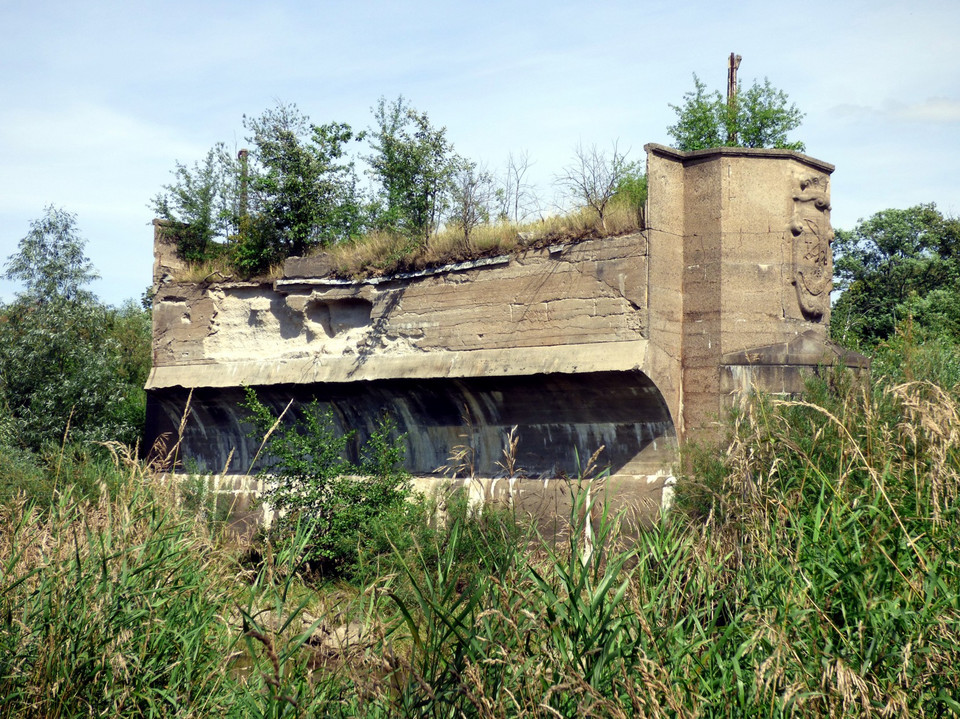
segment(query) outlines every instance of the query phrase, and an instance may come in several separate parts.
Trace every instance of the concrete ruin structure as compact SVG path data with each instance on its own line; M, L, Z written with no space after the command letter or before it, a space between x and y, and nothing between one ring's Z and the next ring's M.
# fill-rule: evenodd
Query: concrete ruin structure
M469 447L468 485L483 495L543 501L600 446L599 464L610 468L609 490L651 508L660 506L682 441L715 441L728 407L752 391L799 394L806 374L827 363L863 364L862 357L844 354L827 340L832 274L830 207L831 165L791 150L725 148L688 152L650 144L646 148L649 191L645 229L635 234L524 248L511 253L415 272L353 281L322 276L316 258L289 258L281 280L178 284L175 244L158 221L155 234L153 369L148 382L148 440L177 434L189 393L192 413L183 431L178 457L194 470L243 476L255 472L258 441L249 437L239 402L247 385L278 412L292 399L295 408L315 399L331 408L337 428L368 436L385 413L405 435L407 468L426 485L448 482L440 471L458 447ZM514 426L519 440L515 459L525 478L506 478L502 465L505 437Z

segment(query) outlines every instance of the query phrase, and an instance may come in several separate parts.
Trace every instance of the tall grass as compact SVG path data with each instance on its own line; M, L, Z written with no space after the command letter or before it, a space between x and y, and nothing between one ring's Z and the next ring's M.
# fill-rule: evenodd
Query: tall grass
M757 402L741 418L723 459L698 463L701 483L687 482L682 500L705 520L703 542L720 561L722 572L715 584L726 608L724 640L734 642L721 655L738 662L732 670L740 685L736 698L743 710L763 704L779 712L838 715L931 716L960 712L960 673L954 668L960 658L960 576L955 550L959 544L957 490L960 479L958 396L928 382L860 384L838 374L829 382L812 383L805 401ZM717 692L730 701L721 672L704 697ZM696 676L702 680L711 675L701 669Z
M960 387L929 381L925 367L949 377L950 361L934 346L914 348L892 373L868 379L837 373L811 383L803 400L756 399L731 424L729 442L690 460L691 473L679 485L678 508L640 536L625 534L599 501L596 482L576 483L567 533L546 538L510 509L488 508L476 515L454 501L448 525L417 534L389 558L372 557L380 571L364 587L312 586L304 581L301 559L311 540L309 525L298 525L280 553L264 546L253 564L174 505L166 488L136 463L127 463L114 490L86 500L60 484L47 510L20 499L5 502L0 512L0 714L8 716L410 716L461 717L960 716ZM363 626L363 638L347 649L318 640L349 620Z
M738 417L726 449L698 458L681 494L681 510L625 548L615 544L615 518L600 519L594 548L582 544L584 513L574 513L570 544L562 551L543 542L535 552L522 551L499 573L442 560L437 568L407 566L408 582L416 588L412 601L393 595L403 619L394 632L410 636L410 651L395 662L399 690L381 695L381 711L408 716L947 716L960 714L960 528L957 491L960 481L958 394L924 380L861 382L841 373L811 384L806 401L757 400ZM463 532L454 524L446 550L454 552Z
M294 601L290 589L297 581L297 560L288 553L251 568L238 564L236 551L206 531L206 525L176 507L173 490L128 457L115 491L89 499L64 486L46 507L24 496L0 504L0 716L18 717L127 716L283 716L303 713L325 701L324 684L307 682L307 655L300 650L312 629L302 621L303 601ZM303 545L307 531L292 546Z
M218 651L230 629L218 615L224 603L209 601L220 573L212 569L221 559L187 519L172 514L134 485L128 485L113 501L105 493L99 501L76 499L69 489L61 493L45 515L22 499L2 507L0 549L3 560L0 599L4 624L0 652L0 706L8 716L58 717L80 714L122 716L160 716L207 710L225 671L224 656Z

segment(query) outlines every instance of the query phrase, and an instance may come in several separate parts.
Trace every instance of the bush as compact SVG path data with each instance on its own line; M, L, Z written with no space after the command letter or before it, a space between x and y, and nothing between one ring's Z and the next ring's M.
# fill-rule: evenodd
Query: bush
M42 218L31 223L31 232L21 240L18 250L7 262L5 277L23 282L25 288L10 305L0 306L0 410L6 415L3 424L18 444L37 450L49 443L59 446L66 437L78 441L111 441L136 442L142 431L145 414L144 385L150 365L150 314L130 302L119 310L100 303L84 286L97 276L83 252L85 241L79 236L74 215L51 207Z
M251 413L250 420L259 436L263 437L268 466L261 474L269 479L271 486L262 497L280 515L270 532L279 543L299 524L308 523L313 534L304 558L324 576L352 576L358 571L360 558L385 549L384 538L391 527L405 524L414 508L408 504L411 494L409 476L402 465L404 455L402 436L398 437L391 422L384 419L360 450L358 463L345 458L356 433L337 434L330 413L314 401L305 407L301 416L293 421L283 422L284 416L277 417L259 401L254 390L248 388L245 406Z

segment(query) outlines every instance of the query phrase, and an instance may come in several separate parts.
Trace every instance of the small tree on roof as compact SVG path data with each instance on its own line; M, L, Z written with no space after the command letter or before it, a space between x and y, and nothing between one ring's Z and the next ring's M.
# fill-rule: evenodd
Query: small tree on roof
M736 90L726 99L717 91L709 92L705 84L694 74L694 90L686 93L682 105L669 105L677 114L677 123L667 128L677 149L687 151L723 146L733 146L757 148L778 148L802 151L806 148L803 142L789 140L788 135L801 124L804 115L789 99L785 92L772 86L766 77L761 85L756 82L744 91L735 80L730 85Z

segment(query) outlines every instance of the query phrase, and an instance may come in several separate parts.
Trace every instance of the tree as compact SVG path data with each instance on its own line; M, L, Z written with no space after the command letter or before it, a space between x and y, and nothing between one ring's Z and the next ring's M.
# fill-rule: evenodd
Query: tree
M646 204L648 192L648 185L647 176L640 163L632 162L627 164L617 185L613 199L614 203L620 202L632 209L636 217L636 221L638 229L646 229Z
M380 228L403 233L424 242L436 231L450 201L453 177L461 162L446 136L446 128L433 128L427 114L413 109L401 95L389 105L382 96L373 111L375 124L371 131L371 146L373 153L367 157L372 175L380 184L380 206L376 223Z
M151 206L159 216L180 223L177 234L179 256L191 261L201 261L211 256L211 242L216 236L231 237L232 262L242 271L253 273L264 270L273 262L355 237L364 229L364 216L354 164L347 156L349 142L362 139L363 133L356 134L345 122L315 125L294 105L279 104L256 118L243 117L244 127L251 133L246 139L252 147L247 159L234 160L221 142L209 151L204 161L191 168L178 162L174 171L175 180L154 198Z
M508 221L518 224L522 222L538 208L538 200L532 186L525 180L532 163L526 150L515 157L512 152L508 156L505 171L496 193L498 209L498 220L503 221Z
M787 93L773 87L765 77L763 85L755 83L745 91L739 90L729 102L718 91L708 92L705 84L694 74L694 90L685 94L682 105L669 105L678 115L677 123L667 129L678 149L688 151L723 146L736 146L756 148L778 148L802 151L806 148L802 142L790 142L787 135L801 124L803 113L793 104L789 104Z
M259 232L269 234L266 243L275 256L272 260L293 255L301 255L311 248L328 246L355 236L362 230L362 222L356 175L352 161L347 159L347 146L351 141L362 139L363 133L356 135L348 124L336 122L316 126L294 105L281 104L256 118L244 118L244 126L252 133L247 139L253 146L252 157L254 162L249 183L260 219Z
M463 161L453 176L449 222L462 231L464 247L468 247L471 234L477 226L489 221L490 205L495 195L492 177L486 170L469 161Z
M42 218L31 223L31 231L20 242L18 251L9 258L4 276L24 282L25 287L14 302L0 308L0 408L4 425L12 426L17 440L33 450L65 439L136 442L143 426L144 398L142 387L149 367L149 323L146 313L134 306L118 311L101 304L85 286L97 275L83 251L85 243L77 230L75 215L49 206Z
M210 242L219 236L225 237L236 230L237 218L234 187L236 179L237 168L223 143L219 143L209 150L204 160L195 164L192 169L178 161L172 173L175 179L171 184L165 185L152 201L151 207L157 216L180 224L177 234L178 252L182 258L191 261L200 261L206 258Z
M90 298L83 286L98 278L96 271L83 253L85 242L78 234L75 215L52 205L45 208L43 217L30 222L30 232L20 241L18 252L8 258L5 275L9 279L22 282L25 288L20 298L36 303L59 300L73 301Z
M832 311L831 332L836 340L851 346L871 346L891 335L899 321L911 314L921 327L934 331L953 333L960 327L960 220L944 217L931 202L905 209L887 209L859 222L853 231L837 230L834 242L836 287L841 291Z
M559 184L578 202L593 209L597 214L602 227L606 230L605 214L607 207L614 196L630 165L626 161L626 154L618 151L618 144L614 141L609 159L596 145L586 148L580 143L575 149L575 160L563 169L556 179Z

